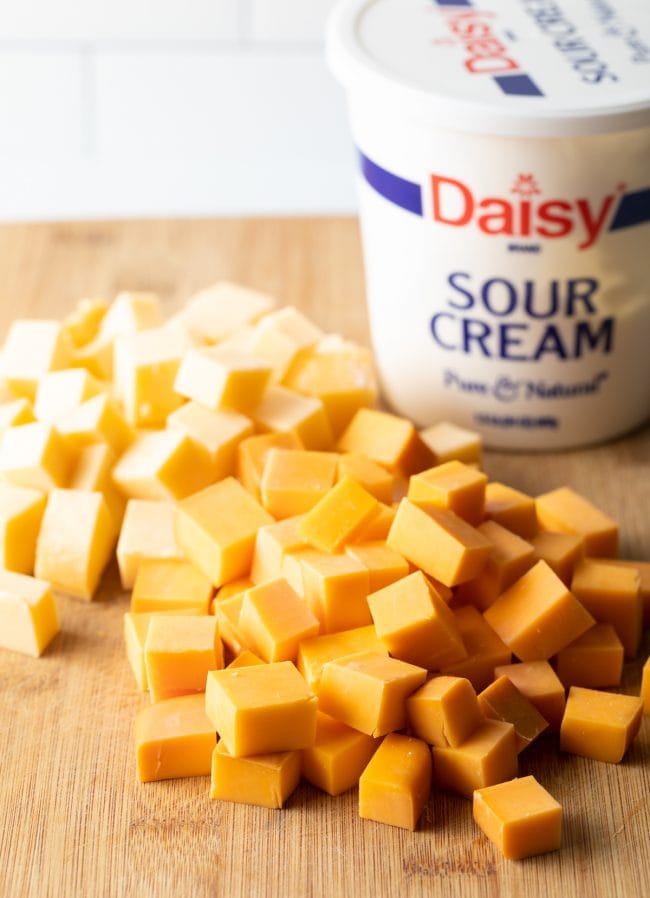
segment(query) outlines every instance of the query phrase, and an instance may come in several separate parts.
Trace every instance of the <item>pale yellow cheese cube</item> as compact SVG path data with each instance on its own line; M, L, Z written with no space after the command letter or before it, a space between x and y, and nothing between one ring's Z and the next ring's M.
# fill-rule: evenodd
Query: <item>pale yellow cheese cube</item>
M213 480L213 462L207 450L182 432L174 430L141 432L118 461L113 470L113 481L125 495L131 498L152 499L178 499L202 489Z
M53 320L31 320L17 319L11 324L0 357L0 375L15 394L34 400L39 378L47 372L67 367L70 362L72 349L70 339L65 332L61 323Z
M59 630L59 619L50 584L26 575L0 570L0 647L39 657Z
M333 439L330 425L323 404L319 399L304 396L280 386L271 386L266 391L261 401L251 414L253 420L259 431L266 432L292 433L298 436L306 449L317 450L326 450L332 447Z
M439 463L456 460L466 463L481 463L482 441L479 434L446 421L440 421L420 432L420 437L432 451Z
M271 365L249 354L230 349L225 350L217 346L193 349L186 353L179 368L175 383L175 390L181 396L197 401L208 409L228 408L248 413L259 403L271 375Z
M31 401L25 397L9 398L0 404L0 434L9 428L23 424L31 423L35 420Z
M36 419L55 425L60 417L71 411L81 403L105 391L106 387L86 370L82 368L70 368L59 371L50 372L42 376L38 382L33 410Z
M33 572L37 539L46 503L46 495L39 490L13 486L9 484L0 483L0 566L5 569L28 574Z
M101 323L100 332L101 336L114 339L119 336L157 327L162 323L162 314L160 300L156 293L145 291L123 291L118 294L110 305Z
M249 418L237 412L229 410L213 410L205 408L197 402L189 401L168 416L167 427L182 432L206 448L210 455L213 465L212 479L216 481L235 473L238 446L241 441L252 435L254 426Z
M81 298L73 310L63 321L64 329L69 335L75 347L80 347L88 343L96 337L109 305L103 298Z
M273 368L275 379L279 381L285 376L291 364L301 352L315 346L324 336L321 330L294 307L286 306L266 316L259 321L251 338L250 347L253 354L269 362Z
M118 404L107 394L101 394L81 403L57 419L57 429L75 449L92 443L101 442L108 442L116 452L120 453L134 440L135 432L127 422Z
M253 323L273 309L274 300L265 294L249 288L226 281L222 281L200 291L190 298L180 314L185 325L194 337L207 343L217 343L231 336L248 325Z
M48 490L66 485L71 472L73 461L72 451L68 443L51 425L40 422L34 422L7 429L2 436L0 443L0 476L5 480L15 485L44 490Z
M123 520L126 503L126 498L114 484L112 478L112 472L117 456L108 443L96 443L83 447L77 457L68 485L72 489L99 492L103 495L114 522L116 535L119 531Z
M55 589L88 600L93 598L102 574L112 555L116 536L115 526L102 493L79 490L57 489L50 493L43 518L36 551L35 572L38 577L50 581Z
M131 589L134 585L138 569L142 561L148 559L160 559L183 560L185 555L176 542L174 534L174 524L175 508L172 502L131 499L127 504L116 552L122 585L124 589Z

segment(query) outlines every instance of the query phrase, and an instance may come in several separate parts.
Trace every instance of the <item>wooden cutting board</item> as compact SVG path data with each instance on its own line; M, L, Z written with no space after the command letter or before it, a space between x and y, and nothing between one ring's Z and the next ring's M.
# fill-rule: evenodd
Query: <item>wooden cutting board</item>
M62 633L39 661L0 651L0 895L63 898L178 896L280 896L284 898L410 896L575 896L635 898L650 891L650 721L646 717L639 738L621 765L608 765L560 754L552 737L532 747L521 758L521 774L534 773L565 807L564 845L559 852L521 862L505 862L472 823L470 802L450 795L434 794L417 832L411 833L358 819L354 792L334 800L302 784L282 812L209 801L207 778L139 785L134 776L133 720L146 699L138 693L123 654L121 625L128 603L113 569L109 571L97 601L88 604L61 597ZM80 296L112 296L121 288L158 290L169 313L195 289L225 276L267 291L310 314L322 327L362 341L368 339L357 225L353 220L233 220L177 221L8 226L0 228L0 329L3 335L11 317L63 316ZM622 524L622 555L650 559L650 428L612 444L583 451L541 455L486 453L485 464L488 474L533 494L567 483L588 496ZM624 690L638 693L641 661L626 666Z

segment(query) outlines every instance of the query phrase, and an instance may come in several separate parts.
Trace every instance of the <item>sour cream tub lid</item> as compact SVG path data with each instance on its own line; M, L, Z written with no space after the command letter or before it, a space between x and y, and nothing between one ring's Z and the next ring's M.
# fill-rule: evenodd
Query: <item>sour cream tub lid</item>
M487 134L539 137L583 135L650 127L650 0L342 0L332 13L328 24L327 55L333 71L346 88L407 111L438 127Z

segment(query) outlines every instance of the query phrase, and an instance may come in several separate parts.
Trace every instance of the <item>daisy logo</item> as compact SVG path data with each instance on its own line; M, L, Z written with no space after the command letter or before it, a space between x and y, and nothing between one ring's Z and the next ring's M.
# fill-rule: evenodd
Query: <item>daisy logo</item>
M540 195L541 192L533 175L531 174L519 174L514 183L510 192L524 198L528 199L535 195Z

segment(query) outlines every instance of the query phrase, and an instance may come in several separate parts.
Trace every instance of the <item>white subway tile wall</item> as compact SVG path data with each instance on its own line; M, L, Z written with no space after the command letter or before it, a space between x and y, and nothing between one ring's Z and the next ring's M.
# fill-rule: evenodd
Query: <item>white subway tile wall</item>
M137 0L25 0L0 4L0 220L95 218L119 216L241 214L308 214L350 212L356 208L354 152L348 126L344 92L327 69L323 51L325 19L335 0Z

